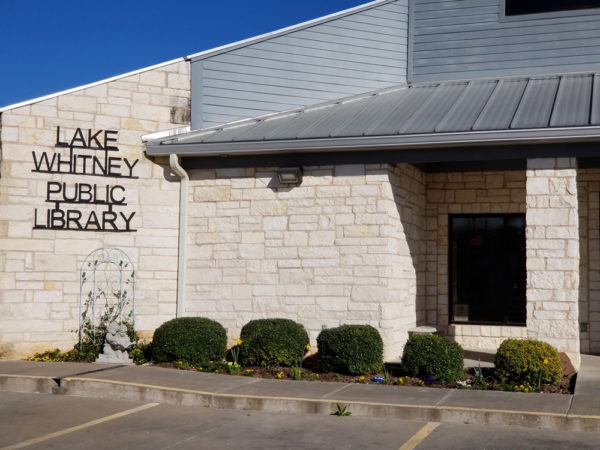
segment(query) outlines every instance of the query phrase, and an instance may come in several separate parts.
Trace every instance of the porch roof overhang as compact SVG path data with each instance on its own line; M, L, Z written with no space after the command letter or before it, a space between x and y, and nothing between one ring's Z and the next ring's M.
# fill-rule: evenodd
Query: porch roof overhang
M176 153L185 158L204 159L200 166L208 166L229 157L229 167L237 164L254 165L310 162L324 164L342 161L431 163L457 160L472 161L498 159L505 160L532 157L576 156L589 158L599 155L600 129L600 73L576 73L541 76L480 79L403 85L334 101L148 141L147 154L156 156Z

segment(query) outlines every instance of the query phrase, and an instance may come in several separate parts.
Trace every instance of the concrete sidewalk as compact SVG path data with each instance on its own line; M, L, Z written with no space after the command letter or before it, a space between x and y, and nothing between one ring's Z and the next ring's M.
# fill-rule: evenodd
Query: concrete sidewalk
M19 392L35 392L183 405L235 409L297 412L301 413L332 414L338 405L345 405L353 415L439 422L528 426L545 429L600 432L600 356L583 356L574 395L444 389L266 379L176 370L149 366L127 366L104 364L32 362L0 359L0 390Z

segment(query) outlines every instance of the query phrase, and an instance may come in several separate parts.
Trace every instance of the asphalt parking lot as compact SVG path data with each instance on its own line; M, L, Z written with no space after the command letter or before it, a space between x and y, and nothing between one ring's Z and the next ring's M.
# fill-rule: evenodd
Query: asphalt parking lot
M0 447L5 448L58 449L120 449L212 449L233 448L256 449L405 449L573 449L600 448L600 437L593 433L572 433L522 428L456 424L441 424L349 416L345 417L284 413L278 414L262 411L244 411L130 402L56 395L0 392Z

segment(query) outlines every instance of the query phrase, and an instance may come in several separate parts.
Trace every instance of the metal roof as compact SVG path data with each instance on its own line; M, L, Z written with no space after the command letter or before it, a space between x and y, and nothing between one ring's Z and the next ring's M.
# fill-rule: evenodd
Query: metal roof
M448 146L496 143L597 140L600 136L600 72L537 76L422 83L389 88L366 94L200 130L170 138L148 142L147 152L151 155L177 153L183 156L208 156L281 152L350 150L375 148L384 149L424 146Z

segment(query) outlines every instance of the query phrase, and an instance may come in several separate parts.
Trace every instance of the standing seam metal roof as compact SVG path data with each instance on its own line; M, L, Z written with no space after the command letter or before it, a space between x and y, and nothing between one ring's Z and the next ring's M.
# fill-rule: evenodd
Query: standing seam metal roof
M558 74L539 76L440 82L405 85L344 99L201 130L151 144L156 148L156 144L198 144L200 149L203 144L264 142L315 139L347 138L452 133L468 133L478 131L501 131L571 127L586 127L600 125L600 74L594 73Z

